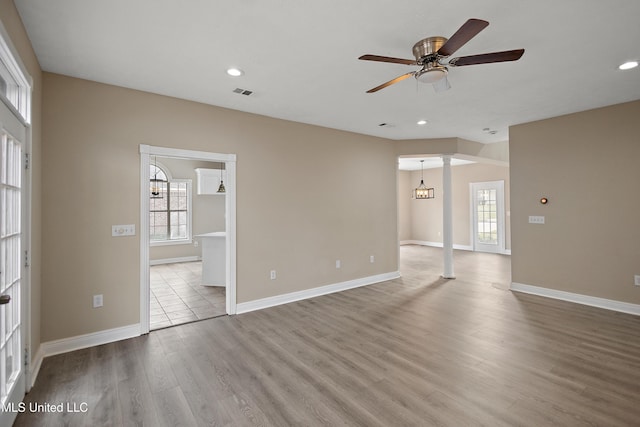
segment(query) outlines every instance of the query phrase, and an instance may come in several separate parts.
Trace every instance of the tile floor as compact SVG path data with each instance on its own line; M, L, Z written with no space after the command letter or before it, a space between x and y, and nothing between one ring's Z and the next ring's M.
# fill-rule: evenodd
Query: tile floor
M150 268L150 329L153 330L218 316L226 314L225 299L225 287L218 287L204 286L200 285L202 262L186 262L181 263L157 265Z

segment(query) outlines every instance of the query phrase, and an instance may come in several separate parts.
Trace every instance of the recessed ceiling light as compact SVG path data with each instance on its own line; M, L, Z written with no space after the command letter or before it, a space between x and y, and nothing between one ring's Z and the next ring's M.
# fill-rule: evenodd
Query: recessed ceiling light
M638 66L638 62L636 61L629 61L622 64L618 67L621 70L628 70L634 68Z
M416 123L419 125L423 125L427 124L427 120L420 120Z
M243 71L237 68L230 68L226 70L227 74L233 77L238 77L243 75L244 73Z

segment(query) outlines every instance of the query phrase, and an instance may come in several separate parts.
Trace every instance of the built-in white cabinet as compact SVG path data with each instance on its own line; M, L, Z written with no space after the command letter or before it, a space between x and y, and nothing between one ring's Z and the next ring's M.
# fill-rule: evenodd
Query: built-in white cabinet
M197 180L197 184L196 189L197 195L223 195L226 193L218 193L218 188L219 188L221 179L226 184L226 170L199 168L195 169Z

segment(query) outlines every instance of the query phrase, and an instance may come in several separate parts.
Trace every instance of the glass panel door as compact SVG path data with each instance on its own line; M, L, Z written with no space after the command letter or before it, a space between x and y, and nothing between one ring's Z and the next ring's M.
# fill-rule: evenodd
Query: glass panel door
M500 253L504 251L504 181L491 181L493 182L471 183L472 215L472 222L474 250L479 251Z
M476 206L477 215L476 230L476 238L478 243L489 245L498 245L498 240L497 201L497 193L495 189L478 189L475 196L477 201Z
M21 327L22 297L22 226L23 147L22 142L26 133L25 127L1 101L0 103L0 401L2 408L0 415L0 425L11 425L17 413L18 404L23 399L25 391L25 381L23 359L23 350L24 346Z

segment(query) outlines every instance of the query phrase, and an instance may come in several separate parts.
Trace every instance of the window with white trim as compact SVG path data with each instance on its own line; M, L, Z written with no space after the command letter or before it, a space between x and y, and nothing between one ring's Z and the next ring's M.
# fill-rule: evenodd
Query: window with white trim
M17 58L11 53L11 49L3 37L0 37L0 96L12 106L20 115L26 123L30 123L31 81L22 71L22 67L15 58Z
M152 245L187 243L192 241L191 225L192 219L192 181L188 179L172 179L167 169L157 164L151 164L150 169L150 207L149 211L150 219L150 240Z

